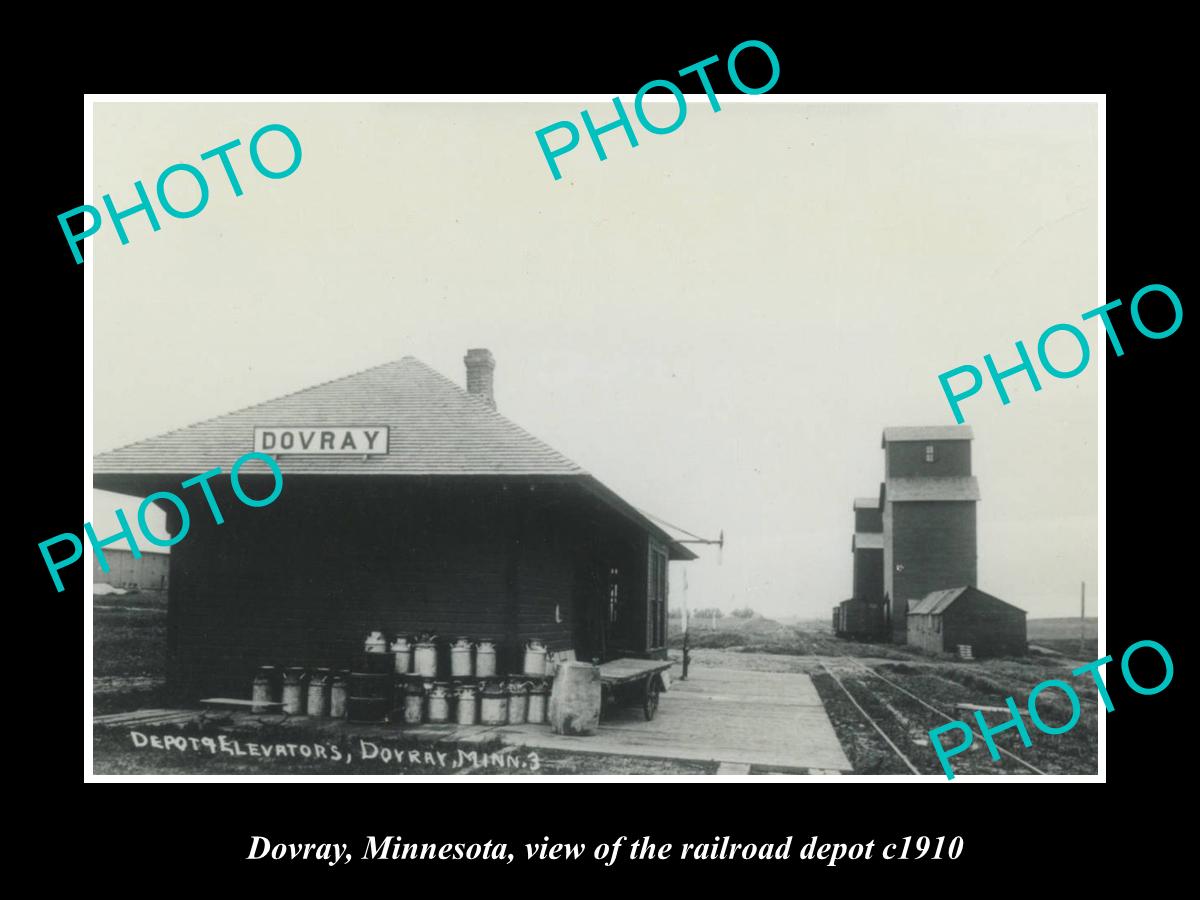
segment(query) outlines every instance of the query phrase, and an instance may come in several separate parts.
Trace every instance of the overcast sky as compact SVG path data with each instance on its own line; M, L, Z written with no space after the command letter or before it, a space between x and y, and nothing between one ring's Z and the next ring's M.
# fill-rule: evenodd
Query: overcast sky
M87 245L95 261L95 450L115 447L411 354L461 383L467 347L493 350L498 410L574 460L638 507L705 536L726 532L727 548L672 567L672 603L680 599L681 567L688 566L689 605L749 606L771 615L821 616L850 593L852 498L877 493L882 473L881 429L887 425L954 424L936 375L991 352L1002 366L1016 364L1015 339L1033 349L1043 329L1098 305L1096 119L1093 105L724 103L715 115L701 95L678 130L629 147L619 130L604 136L609 159L599 163L587 142L558 161L565 177L554 182L533 137L539 127L577 116L582 104L95 104L95 204L110 191L119 210L137 203L131 182L141 178L149 191L166 165L189 161L210 175L209 206L191 220L162 218L156 234L141 215L125 220L131 243L121 247L109 222ZM1086 581L1093 615L1097 572L1097 363L1067 382L1042 376L1043 391L1011 378L1007 408L989 388L964 404L983 500L978 506L980 587L1039 616L1077 615L1079 582ZM252 170L245 148L258 126L288 124L303 143L303 161L293 176L272 182ZM244 144L230 155L246 193L235 199L215 160L201 163L198 154L235 138ZM113 500L133 514L137 502L97 492L95 522L101 536L114 529ZM287 164L286 142L276 134L261 145L269 166ZM188 208L187 176L172 176L170 196ZM1070 369L1072 342L1060 335L1050 353ZM598 124L611 118L598 101L586 104ZM1097 348L1098 320L1084 328Z

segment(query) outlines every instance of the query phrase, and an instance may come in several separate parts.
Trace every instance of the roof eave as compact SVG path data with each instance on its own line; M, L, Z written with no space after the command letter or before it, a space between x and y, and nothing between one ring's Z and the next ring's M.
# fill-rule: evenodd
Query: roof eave
M650 534L667 545L669 559L675 561L689 561L699 559L698 555L658 526L609 488L590 475L581 475L578 482L588 491L612 508L644 529Z

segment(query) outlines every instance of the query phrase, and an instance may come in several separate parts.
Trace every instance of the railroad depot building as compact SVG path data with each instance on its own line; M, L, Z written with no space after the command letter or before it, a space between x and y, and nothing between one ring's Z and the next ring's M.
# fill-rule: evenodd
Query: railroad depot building
M605 660L624 656L666 658L668 562L696 558L690 550L586 471L496 412L493 388L494 359L487 350L470 350L466 358L466 391L412 356L95 456L94 487L139 496L180 489L180 482L219 466L224 474L210 481L225 523L217 525L195 486L182 492L190 511L190 531L171 548L168 603L168 684L180 697L245 696L259 665L346 668L370 631L398 634L437 633L443 654L448 640L460 637L497 640L501 672L518 670L525 641L539 638L560 657ZM283 475L283 493L267 507L249 509L232 495L228 474L232 462L253 449L273 455ZM274 480L262 465L263 475L240 474L241 485L251 496L266 497ZM165 502L170 533L182 526L176 507Z

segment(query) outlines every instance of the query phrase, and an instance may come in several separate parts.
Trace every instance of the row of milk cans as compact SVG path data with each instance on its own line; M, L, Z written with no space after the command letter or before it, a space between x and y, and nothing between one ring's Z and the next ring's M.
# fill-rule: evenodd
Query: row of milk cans
M390 653L393 658L394 672L398 675L417 675L427 679L435 679L448 673L439 673L439 648L433 639L412 639L407 636L396 637L389 645L382 632L374 631L364 640L365 653ZM497 673L495 641L485 639L474 640L465 636L453 641L449 648L450 678L494 678ZM532 677L541 677L547 674L548 653L543 641L531 640L526 643L523 664L523 674Z

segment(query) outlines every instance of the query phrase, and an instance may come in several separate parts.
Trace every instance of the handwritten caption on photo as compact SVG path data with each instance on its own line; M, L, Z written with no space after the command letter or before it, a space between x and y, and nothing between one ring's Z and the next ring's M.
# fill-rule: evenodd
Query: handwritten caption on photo
M224 735L198 736L159 734L130 730L132 746L137 749L147 748L178 752L207 753L211 756L225 754L234 757L264 760L308 760L350 764L355 760L374 761L401 768L409 767L438 768L453 770L468 768L521 769L537 772L541 767L540 757L534 750L517 754L502 751L490 752L457 748L451 751L431 749L421 750L390 746L360 738L345 746L336 743L314 742L245 741Z

